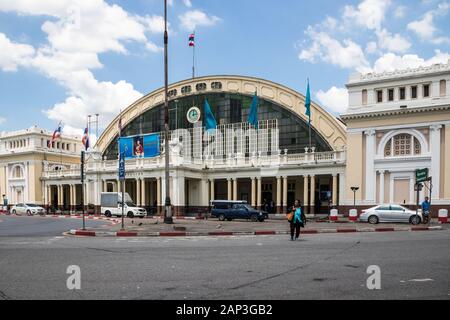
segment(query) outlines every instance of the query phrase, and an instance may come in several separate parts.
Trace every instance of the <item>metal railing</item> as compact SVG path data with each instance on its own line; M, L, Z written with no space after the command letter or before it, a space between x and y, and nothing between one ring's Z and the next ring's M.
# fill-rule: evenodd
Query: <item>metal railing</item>
M276 155L271 155L253 154L249 156L232 154L225 158L221 157L214 158L213 156L199 158L189 157L184 157L181 155L171 155L170 160L171 167L183 167L191 169L216 169L262 167L280 167L294 165L307 165L305 166L343 164L346 160L346 153L343 149L343 151L316 152L293 154L280 153ZM142 159L131 159L126 161L126 165L127 171L148 170L156 169L164 167L164 154L157 157ZM100 160L87 164L86 173L101 172L114 172L118 170L118 160ZM43 172L43 178L76 177L80 175L80 169L73 169L52 171L48 170Z

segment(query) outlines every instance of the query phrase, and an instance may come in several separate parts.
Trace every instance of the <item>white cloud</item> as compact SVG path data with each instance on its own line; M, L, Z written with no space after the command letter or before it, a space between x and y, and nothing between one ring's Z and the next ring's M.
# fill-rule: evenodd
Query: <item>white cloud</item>
M213 26L217 24L217 23L222 20L218 17L213 15L208 15L200 10L191 10L179 16L180 22L181 22L181 26L184 30L191 31L195 30L199 26Z
M148 16L147 14L147 16L137 19L141 22L146 26L146 30L152 33L163 33L164 31L164 17L156 15ZM168 23L168 30L170 26L170 23Z
M381 24L385 19L386 12L389 7L391 3L391 0L364 0L356 8L353 6L345 6L343 15L344 19L354 21L358 25L365 27L371 30L378 30L381 28Z
M410 68L417 68L423 66L429 66L438 63L447 63L450 58L450 54L441 52L440 50L435 50L435 55L427 60L421 58L417 55L413 54L406 54L408 55L399 56L393 53L388 53L377 59L373 66L372 71L378 73Z
M309 27L306 33L311 39L313 41L311 47L308 49L304 49L300 52L299 57L301 60L305 60L311 62L315 62L317 58L342 68L354 68L359 69L367 67L368 63L360 46L351 40L349 39L343 40L342 43L328 35L326 32L316 32L313 28Z
M25 44L14 43L2 33L0 33L0 69L4 71L11 72L17 70L18 66L22 65L26 65L30 59L31 59L35 52L34 48L32 46Z
M0 117L0 125L4 124L6 122L6 118L2 117Z
M394 14L394 16L397 18L403 18L406 14L407 8L404 6L399 6L395 9Z
M430 12L429 12L425 14L421 20L418 20L408 23L407 27L408 29L413 31L422 39L427 39L432 37L436 31L437 30L434 25L433 21L434 15Z
M2 0L0 4L0 11L13 12L24 15L51 16L52 18L45 21L42 26L42 30L47 36L48 43L36 49L28 45L21 46L1 37L0 68L13 70L21 65L34 68L56 81L67 89L68 96L65 100L43 111L48 118L57 121L63 120L67 132L79 132L85 126L87 114L100 113L100 128L104 127L123 108L142 96L131 84L124 81L113 82L96 80L91 70L103 67L99 59L99 54L107 52L127 53L126 43L133 41L139 43L150 52L159 52L163 50L149 39L146 34L154 34L162 32L162 17L155 15L142 17L130 14L117 5L110 5L103 0L62 0L58 1L48 0ZM12 47L11 52L4 49ZM7 57L6 61L3 54Z
M378 38L378 46L383 49L394 52L404 52L408 50L411 46L411 44L407 39L403 37L399 34L395 34L393 35L388 31L385 29L383 29L379 31L375 31Z
M446 2L441 2L443 3L438 4L437 8L429 11L424 14L421 19L413 21L407 24L407 29L413 31L420 39L424 41L428 41L434 44L450 43L450 38L445 36L439 36L440 30L436 28L434 21L436 17L446 16L450 8L450 3Z
M329 90L325 92L321 90L317 92L316 96L319 102L326 107L333 113L341 113L345 112L348 108L348 92L346 88L338 88L334 86L329 89Z
M192 4L191 0L183 0L183 2L185 6L190 8L191 6L192 8Z
M376 52L377 52L378 47L376 42L372 41L368 43L367 43L365 51L370 54L372 54Z

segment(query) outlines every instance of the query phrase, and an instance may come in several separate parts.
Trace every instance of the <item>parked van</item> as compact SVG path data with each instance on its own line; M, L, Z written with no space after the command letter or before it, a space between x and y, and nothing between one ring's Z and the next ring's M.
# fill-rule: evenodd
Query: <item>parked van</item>
M211 203L211 216L216 217L221 221L227 220L230 221L234 219L248 219L254 222L258 221L263 222L265 218L264 213L251 207L246 201L239 201L217 200L212 200Z
M101 192L101 213L107 217L118 216L122 216L122 193L112 192ZM147 215L147 211L143 208L137 207L133 202L131 198L128 193L124 193L124 213L127 217L131 218L135 217L139 217L143 218Z

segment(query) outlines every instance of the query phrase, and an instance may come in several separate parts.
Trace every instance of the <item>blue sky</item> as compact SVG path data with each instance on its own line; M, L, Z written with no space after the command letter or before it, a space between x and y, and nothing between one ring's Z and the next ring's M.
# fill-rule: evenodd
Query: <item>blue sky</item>
M314 100L336 115L346 110L345 83L352 72L380 72L435 63L446 63L450 56L449 20L450 3L445 0L418 0L414 1L388 0L335 1L327 0L306 1L292 0L172 0L169 9L170 37L170 83L190 77L192 55L187 43L189 33L196 28L197 75L234 74L260 77L283 84L303 93L306 89L306 80L309 76ZM100 113L103 126L107 124L117 113L142 95L163 86L162 0L58 0L0 0L0 131L18 130L35 124L52 130L61 119L67 133L78 133L84 125L86 114Z

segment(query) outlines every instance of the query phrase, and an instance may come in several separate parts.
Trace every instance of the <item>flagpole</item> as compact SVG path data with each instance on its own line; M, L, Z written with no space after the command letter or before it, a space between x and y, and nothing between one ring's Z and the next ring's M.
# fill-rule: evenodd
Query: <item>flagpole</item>
M164 107L164 126L165 148L164 146L165 154L165 207L164 224L173 224L173 220L171 208L170 187L170 178L169 145L169 113L168 90L168 42L167 19L167 0L164 0L164 90L165 94Z
M311 107L309 104L309 115L308 119L309 135L309 151L311 152L312 143L311 140ZM308 86L308 90L310 90L309 85L309 77L307 78Z
M193 58L192 73L192 77L194 80L195 76L195 45L196 47L195 42L195 31L193 32L194 36L194 45L192 46L193 48Z

